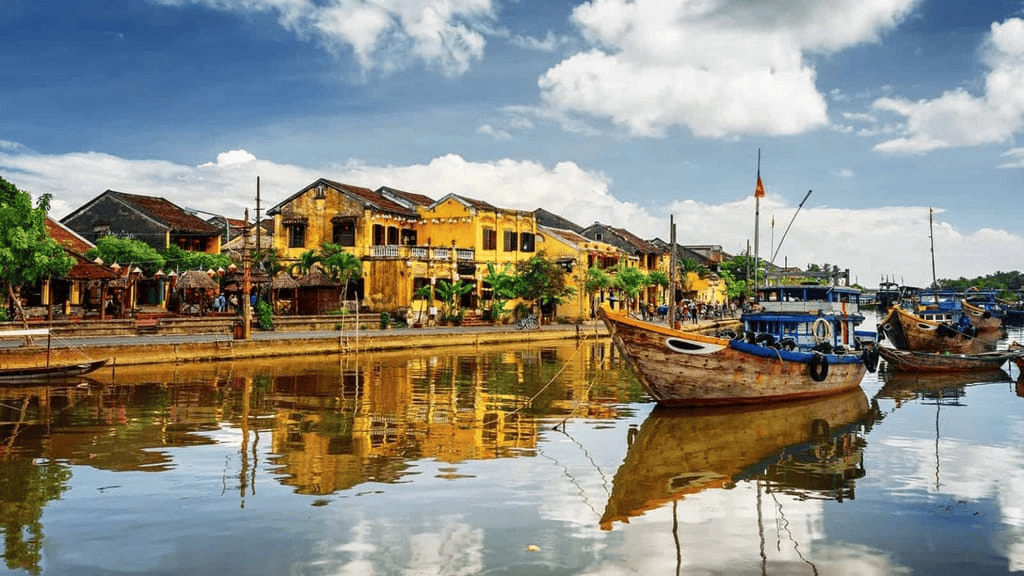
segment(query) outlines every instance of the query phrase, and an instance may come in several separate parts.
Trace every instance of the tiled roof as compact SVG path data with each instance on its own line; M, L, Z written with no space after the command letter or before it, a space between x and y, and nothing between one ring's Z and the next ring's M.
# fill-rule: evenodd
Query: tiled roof
M113 280L118 278L118 274L105 266L96 263L87 259L81 254L70 252L71 256L75 259L75 263L70 270L64 277L69 280Z
M54 219L47 216L45 223L50 237L57 241L64 249L72 253L83 255L95 246Z
M126 204L169 227L172 231L181 232L189 232L203 234L220 234L219 228L188 212L167 200L163 198L137 195L108 190L107 194L118 199Z
M383 195L392 195L406 201L415 206L428 206L434 203L434 199L422 194L412 193L384 186L385 187L378 188L377 192Z
M349 185L325 179L321 179L332 187L342 192L346 192L360 199L365 203L381 211L413 217L418 217L418 213L388 198L379 192L376 192L367 188Z

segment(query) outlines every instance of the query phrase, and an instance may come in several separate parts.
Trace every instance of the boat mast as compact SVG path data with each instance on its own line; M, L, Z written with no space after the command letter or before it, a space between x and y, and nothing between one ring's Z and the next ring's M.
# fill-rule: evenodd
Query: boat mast
M938 302L937 295L937 289L938 289L935 269L934 246L933 221L933 210L930 206L929 211L929 235L931 246L931 259L933 282L933 295L935 295L935 301Z
M758 149L757 172L757 183L755 189L755 219L754 242L754 298L756 303L758 300L758 294L757 289L759 286L759 209L760 199L764 194L763 186L760 175L760 149Z

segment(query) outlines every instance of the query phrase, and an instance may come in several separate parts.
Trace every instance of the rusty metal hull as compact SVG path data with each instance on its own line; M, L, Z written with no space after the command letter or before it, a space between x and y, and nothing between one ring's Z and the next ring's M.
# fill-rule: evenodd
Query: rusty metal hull
M622 351L649 394L661 405L679 406L739 404L814 397L838 393L858 387L867 369L859 354L826 354L779 350L764 346L680 331L640 321L618 313L603 310L603 318L615 343ZM812 365L815 361L827 363L827 368Z

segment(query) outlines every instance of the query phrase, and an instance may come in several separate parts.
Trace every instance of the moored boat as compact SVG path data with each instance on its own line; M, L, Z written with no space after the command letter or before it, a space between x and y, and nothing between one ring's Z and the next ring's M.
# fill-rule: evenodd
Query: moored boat
M919 352L904 350L900 350L887 346L879 346L879 352L881 356L893 370L915 372L970 372L993 371L1001 370L1003 365L1009 361L1015 361L1023 355L1024 351L1005 350L966 354Z
M54 363L50 362L51 351L50 347L52 334L48 328L41 329L11 330L0 332L0 338L30 338L34 336L47 336L46 364L42 365L30 366L10 366L0 368L0 384L36 384L53 381L58 382L93 372L108 363L109 359Z
M873 358L867 345L861 348L833 346L828 349L809 350L784 346L774 337L749 336L721 337L681 331L631 318L625 314L602 307L601 315L615 344L620 348L649 394L661 405L678 406L740 404L822 396L857 388ZM806 314L799 320L812 324L823 316ZM801 327L800 333L814 328Z
M995 337L977 336L973 333L969 333L959 326L927 319L907 311L898 306L893 306L879 324L879 339L888 339L896 349L924 352L948 352L956 354L969 354L989 351L995 348Z

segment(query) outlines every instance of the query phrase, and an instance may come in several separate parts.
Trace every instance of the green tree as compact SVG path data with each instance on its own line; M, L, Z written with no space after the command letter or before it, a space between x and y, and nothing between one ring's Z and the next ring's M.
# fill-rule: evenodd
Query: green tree
M148 244L138 240L117 238L110 235L97 240L95 247L89 250L86 255L89 259L101 258L105 264L110 265L117 263L124 266L136 266L142 269L143 273L150 276L165 266L165 259L158 251Z
M16 287L33 284L47 277L62 276L69 272L75 260L48 234L45 223L49 207L50 195L44 194L39 198L34 209L29 194L20 190L13 184L0 177L0 287L15 306L24 326L28 326L21 303L15 292Z
M442 308L441 317L448 320L455 321L461 321L461 297L472 290L473 286L461 280L454 283L446 280L438 280L435 290L437 298L442 303Z
M326 273L334 280L341 284L341 302L346 301L348 285L351 281L362 276L363 270L361 260L345 251L340 245L326 242L321 246L319 261L324 268Z
M628 308L632 309L640 292L645 286L649 285L649 276L636 267L630 267L620 262L617 268L614 280L614 286L622 293L629 304Z
M490 308L491 319L498 322L505 313L505 307L508 301L516 297L516 277L510 273L512 266L506 263L499 271L493 261L487 264L488 271L483 280L491 287Z
M316 264L320 262L321 258L314 250L309 250L300 254L298 261L292 264L289 271L294 275L304 276L310 272Z
M201 252L186 251L177 246L170 246L160 253L165 262L165 266L171 269L183 271L191 270L226 269L232 264L231 258L225 254L212 254Z
M542 250L529 259L517 262L515 268L517 296L532 303L538 303L542 306L552 304L560 304L575 294L577 290L569 285L568 274L562 266L546 257L546 253Z

